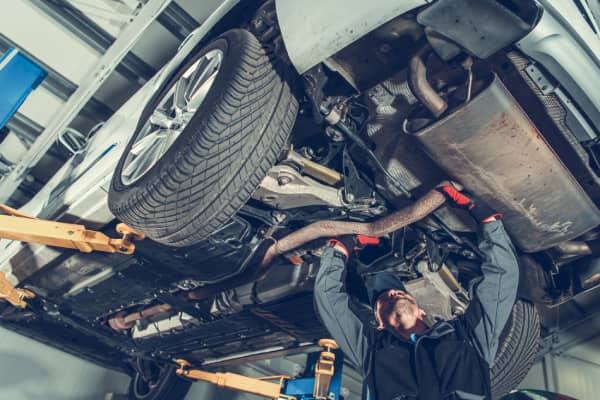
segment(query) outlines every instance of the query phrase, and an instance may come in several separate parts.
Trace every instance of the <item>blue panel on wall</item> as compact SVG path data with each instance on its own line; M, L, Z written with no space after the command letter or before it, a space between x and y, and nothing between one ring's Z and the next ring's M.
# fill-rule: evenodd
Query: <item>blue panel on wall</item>
M31 91L35 89L43 80L47 76L47 72L32 61L16 49L10 48L0 59L0 128L4 127L8 121L13 115L24 101Z

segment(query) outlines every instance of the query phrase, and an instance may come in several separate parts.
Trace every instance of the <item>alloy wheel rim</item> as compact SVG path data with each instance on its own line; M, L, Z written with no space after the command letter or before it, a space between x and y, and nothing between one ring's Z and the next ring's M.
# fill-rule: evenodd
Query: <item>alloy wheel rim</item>
M121 170L121 182L125 185L131 185L143 177L161 158L169 149L184 130L193 116L205 99L215 80L222 65L223 57L223 51L219 49L213 49L205 54L190 66L186 70L160 101L138 134L135 141L131 147Z

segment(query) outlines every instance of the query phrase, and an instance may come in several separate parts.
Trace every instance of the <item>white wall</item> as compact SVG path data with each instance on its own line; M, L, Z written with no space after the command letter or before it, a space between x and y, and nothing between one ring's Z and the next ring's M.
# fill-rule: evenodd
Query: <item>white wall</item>
M550 353L545 356L543 361L535 364L519 388L539 389L551 391L574 397L579 400L595 400L600 399L600 336L570 348L563 353L555 354Z

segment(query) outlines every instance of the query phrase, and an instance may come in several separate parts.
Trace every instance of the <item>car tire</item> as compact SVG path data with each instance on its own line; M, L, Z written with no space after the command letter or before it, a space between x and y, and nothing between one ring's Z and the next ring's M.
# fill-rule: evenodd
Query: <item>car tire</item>
M130 382L128 390L128 396L130 400L183 400L190 389L192 382L183 379L176 375L176 366L165 366L161 368L159 373L154 381L149 382L144 379L140 373L135 373Z
M500 337L500 345L490 372L491 379L492 399L498 399L516 387L525 377L532 366L538 351L538 341L540 334L540 320L534 304L518 300L513 307L511 315Z
M226 32L205 47L176 74L143 113L136 132L126 147L117 166L109 191L109 208L117 218L144 233L156 242L177 247L192 245L204 240L221 227L246 203L269 169L276 163L293 127L298 108L298 103L282 71L283 65L272 62L257 39L248 31L235 29ZM136 157L132 150L160 103L175 86L190 67L202 57L208 57L211 51L222 51L222 60L218 72L202 102L177 137L151 168L135 181L124 181L128 157Z

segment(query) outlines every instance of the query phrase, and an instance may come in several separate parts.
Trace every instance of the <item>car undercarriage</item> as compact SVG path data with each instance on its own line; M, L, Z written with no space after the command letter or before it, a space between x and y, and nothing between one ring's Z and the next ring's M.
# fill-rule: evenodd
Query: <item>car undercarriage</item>
M362 278L384 271L396 272L430 316L446 320L460 315L469 307L471 285L480 274L481 253L477 246L476 226L466 213L443 205L445 198L435 188L443 182L456 181L503 213L503 221L518 250L521 264L520 302L512 317L528 320L523 345L532 355L514 368L524 375L534 355L540 322L531 303L555 306L598 283L597 254L600 217L600 171L596 142L573 129L573 113L564 107L566 93L548 90L556 84L542 65L531 60L515 43L537 23L540 11L534 2L507 2L489 30L478 33L457 31L449 25L454 16L443 1L397 16L301 74L295 72L284 47L273 1L254 9L243 9L245 18L215 33L192 53L178 71L163 83L144 110L131 141L124 151L108 194L108 205L116 217L148 235L132 255L85 253L63 249L41 268L31 268L37 254L27 245L11 258L12 274L37 297L25 311L6 306L0 313L2 325L112 368L139 373L138 359L165 363L181 357L208 368L313 349L316 339L328 336L314 312L312 289L327 238L358 233L382 238L380 244L366 248L353 262L346 279L358 314L371 318ZM255 140L266 147L251 147L246 135L207 144L186 137L217 122L200 120L195 113L215 100L205 96L197 102L194 79L209 73L220 91L219 82L233 51L226 44L230 30L247 37L274 69L251 88L270 92L242 105L253 112L231 113L224 125L248 129L272 114L265 126L275 132ZM205 170L220 169L213 177L188 172L186 147L199 154L237 153ZM151 165L138 166L146 141L168 136L170 132L178 132ZM261 161L237 187L232 184L245 171L232 160L263 152L273 154L271 166ZM466 4L456 16L456 23L471 18ZM239 204L229 199L242 196L246 182L253 188ZM204 214L193 207L211 198ZM114 231L116 220L100 228L104 232ZM182 189L184 179L197 185ZM188 212L171 211L171 203ZM281 90L281 101L273 100L275 92ZM510 27L499 34L498 24ZM157 190L144 192L142 184ZM493 12L479 8L471 13ZM78 219L62 214L61 220ZM267 69L260 64L257 75Z

